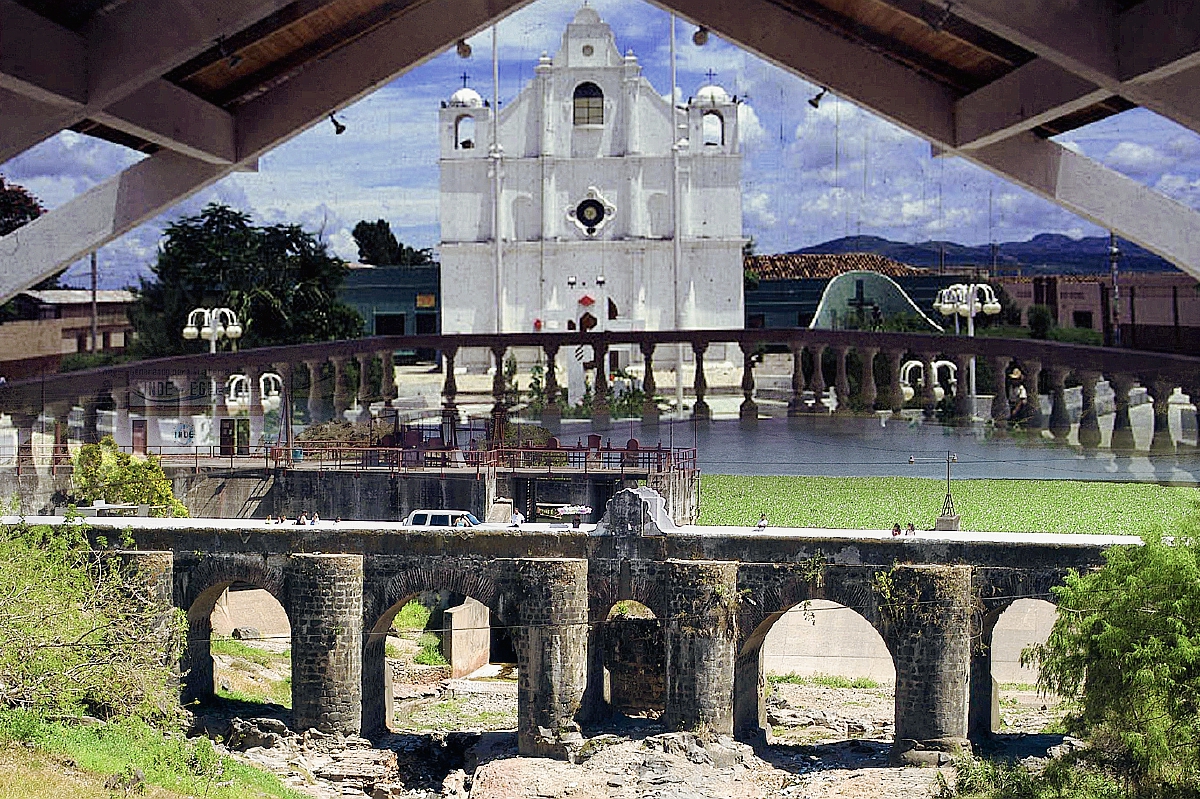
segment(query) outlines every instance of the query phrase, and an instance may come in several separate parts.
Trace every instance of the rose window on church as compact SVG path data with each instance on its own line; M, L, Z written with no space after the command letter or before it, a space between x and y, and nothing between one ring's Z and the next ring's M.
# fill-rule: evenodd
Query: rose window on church
M575 206L568 210L568 216L586 236L595 236L615 212L615 208L603 197L595 187L589 187L584 198Z

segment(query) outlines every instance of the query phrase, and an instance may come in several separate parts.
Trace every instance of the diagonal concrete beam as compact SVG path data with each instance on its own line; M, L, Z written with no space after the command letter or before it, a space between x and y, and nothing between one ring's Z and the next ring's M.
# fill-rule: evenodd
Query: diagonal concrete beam
M229 173L232 168L194 160L171 151L161 151L125 170L121 173L0 239L0 298L5 300L77 260L97 247L112 240Z
M89 118L191 156L219 163L231 163L234 150L230 117L222 110L207 104L161 79L162 74L210 47L219 37L231 35L286 5L289 0L131 0L95 17L83 34L70 31L9 0L0 0L0 88L40 104L1 99L5 131L0 132L0 164L67 127Z
M999 143L962 154L969 160L1107 229L1111 229L1154 252L1200 280L1200 213L1057 143L1028 132Z
M22 95L42 103L70 107L82 105L87 100L87 66L86 49L83 38L70 30L54 24L12 0L0 0L0 88Z
M955 102L955 140L958 147L971 149L989 145L1090 106L1110 96L1110 92L1048 60L1038 58L1021 66L1004 76Z
M1200 0L1147 0L1117 15L1105 0L961 0L952 7L954 13L1037 54L1046 64L1035 61L1016 71L1041 77L1040 85L1028 80L1023 87L1033 99L1031 106L1010 94L1014 82L1022 80L1016 73L999 80L997 88L985 87L974 100L965 98L959 146L978 147L1039 125L1013 121L1019 118L1047 120L1086 106L1085 99L1097 96L1097 90L1121 96L1189 128L1200 131L1200 110L1190 104L1191 94L1180 95L1179 80L1170 88L1159 83L1200 68ZM980 115L989 101L1006 103ZM1056 74L1049 64L1057 65L1063 71ZM1058 99L1060 114L1051 103Z
M238 152L240 158L258 156L324 119L332 111L350 104L453 44L457 39L469 36L527 4L532 0L456 0L452 3L412 1L409 10L349 44L310 64L298 75L240 107L237 114Z

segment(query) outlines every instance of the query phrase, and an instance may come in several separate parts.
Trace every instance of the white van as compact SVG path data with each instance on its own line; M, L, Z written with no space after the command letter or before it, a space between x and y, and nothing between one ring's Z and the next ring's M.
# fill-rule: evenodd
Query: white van
M412 511L403 522L405 526L424 528L469 528L478 526L483 523L473 514L465 510L433 510L422 509Z

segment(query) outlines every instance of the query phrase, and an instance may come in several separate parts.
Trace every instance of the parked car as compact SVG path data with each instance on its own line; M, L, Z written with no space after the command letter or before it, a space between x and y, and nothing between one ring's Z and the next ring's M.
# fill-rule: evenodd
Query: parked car
M419 509L411 512L404 521L405 526L413 527L464 528L476 527L483 524L474 514L465 510L441 510Z

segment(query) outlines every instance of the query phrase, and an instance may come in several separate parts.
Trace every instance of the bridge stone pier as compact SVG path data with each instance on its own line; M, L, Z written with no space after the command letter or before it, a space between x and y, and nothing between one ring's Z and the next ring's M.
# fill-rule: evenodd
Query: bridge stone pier
M604 677L648 670L642 691L622 692L621 710L640 700L662 710L661 721L670 728L761 741L767 740L762 646L769 630L788 610L809 600L832 600L857 612L877 630L892 656L896 673L894 758L913 763L936 762L941 753L969 747L968 738L988 735L993 694L989 647L992 629L1003 609L1020 597L1047 598L1069 571L1096 568L1111 545L1138 543L1131 537L1033 534L929 533L896 539L887 531L675 527L662 512L661 498L645 488L618 492L596 529L415 530L388 523L325 523L315 527L279 526L244 520L95 519L93 533L105 537L111 527L129 528L139 550L133 554L149 581L189 615L189 641L182 665L181 696L187 702L213 698L210 616L219 594L235 582L262 588L277 598L291 620L293 727L371 735L385 732L391 699L383 643L399 608L423 591L442 590L472 598L488 608L491 624L512 630L518 665L518 742L524 754L570 758L593 724L619 706ZM618 647L605 647L606 638L624 630L609 612L622 601L640 602L655 618L638 621L638 664L604 663Z

